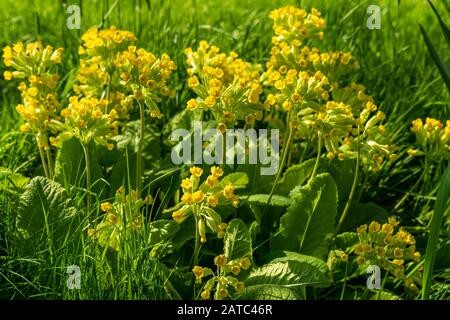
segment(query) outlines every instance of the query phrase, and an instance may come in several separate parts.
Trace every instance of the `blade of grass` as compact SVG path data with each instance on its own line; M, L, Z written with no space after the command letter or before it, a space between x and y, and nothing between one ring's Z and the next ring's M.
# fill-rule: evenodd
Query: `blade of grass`
M450 197L450 166L448 166L440 182L433 214L430 227L430 231L427 245L425 253L423 282L422 293L422 300L428 299L430 291L434 265L438 245L440 230L445 214L449 207L448 204Z
M443 79L449 91L450 91L450 72L448 68L441 57L432 44L426 32L423 27L419 23L420 30L421 32L429 52Z
M449 46L450 46L450 31L446 24L443 21L438 12L431 1L429 0L427 0L438 19L443 33Z

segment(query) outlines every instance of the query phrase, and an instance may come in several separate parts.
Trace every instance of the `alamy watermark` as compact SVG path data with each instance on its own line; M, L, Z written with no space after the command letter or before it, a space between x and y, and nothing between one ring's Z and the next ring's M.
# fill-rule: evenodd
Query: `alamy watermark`
M371 265L367 268L366 273L370 275L367 280L366 284L368 289L381 289L381 271L379 266L375 265Z
M69 275L66 281L67 288L71 290L76 289L81 289L81 274L80 267L76 265L71 265L67 267L66 273L69 274Z
M195 121L193 124L193 131L192 133L185 129L177 129L172 132L171 136L171 140L178 143L172 150L171 157L173 164L200 164L204 163L209 165L216 164L261 164L260 171L261 175L276 175L279 165L279 129L248 129L244 131L243 129L228 129L223 133L217 129L210 128L204 129L201 121Z

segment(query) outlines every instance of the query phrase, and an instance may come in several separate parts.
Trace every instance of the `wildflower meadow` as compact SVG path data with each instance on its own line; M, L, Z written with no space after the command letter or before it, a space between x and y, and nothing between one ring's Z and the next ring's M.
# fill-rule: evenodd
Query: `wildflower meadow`
M219 1L107 1L0 1L2 64L0 124L0 299L126 300L130 299L181 300L450 300L450 88L449 31L450 3L446 1Z

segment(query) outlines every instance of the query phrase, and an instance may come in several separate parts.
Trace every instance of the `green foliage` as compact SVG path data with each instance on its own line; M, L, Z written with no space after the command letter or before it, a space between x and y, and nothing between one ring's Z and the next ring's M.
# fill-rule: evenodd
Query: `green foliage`
M53 245L62 244L71 231L76 230L78 220L74 220L80 213L74 206L72 200L68 197L65 189L58 183L43 177L37 177L32 179L21 196L17 216L17 227L25 239L24 248L27 252L31 252L38 246L38 242L49 237L52 238Z
M280 234L274 238L271 244L273 249L289 250L324 259L327 254L334 228L337 211L337 191L336 186L332 178L328 173L318 175L314 178L306 186L299 186L292 190L290 194L292 201L285 214L281 217L280 230Z
M247 228L245 224L242 220L238 219L234 219L229 222L228 227L225 234L224 241L224 253L229 261L232 260L252 255L252 243L250 235Z

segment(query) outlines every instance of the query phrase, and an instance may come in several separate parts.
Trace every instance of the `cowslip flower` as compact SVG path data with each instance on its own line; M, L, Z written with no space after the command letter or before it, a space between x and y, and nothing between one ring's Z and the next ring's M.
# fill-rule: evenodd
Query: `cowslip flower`
M378 221L373 221L368 225L363 225L357 228L359 243L355 245L353 249L355 254L357 255L356 262L360 265L370 264L379 266L391 273L398 278L404 279L404 267L407 261L419 262L421 257L420 252L416 251L416 241L413 235L401 228L396 233L395 230L399 223L395 218L389 217L388 222L381 225Z
M223 300L230 296L236 296L243 292L245 286L243 282L239 281L237 277L242 270L247 270L250 268L251 262L249 257L244 257L230 261L229 261L225 254L222 254L215 257L214 261L217 271L213 272L211 269L199 266L195 266L192 270L196 278L196 283L201 283L204 278L211 276L202 287L201 299L206 300L210 300L213 292L215 292L213 296L215 300Z
M424 121L419 118L413 121L411 125L411 132L415 135L417 148L413 149L413 148L408 149L408 154L411 156L424 156L433 162L441 162L443 157L445 159L450 159L450 120L446 120L445 125L440 120L428 117Z
M239 58L235 52L230 52L229 54L221 53L219 48L209 44L205 41L200 41L199 48L195 51L190 48L185 49L187 70L189 76L188 85L196 94L197 98L192 99L187 102L187 109L192 110L201 109L210 111L216 121L218 128L224 129L228 126L233 126L240 120L244 120L249 124L261 119L262 115L262 106L260 102L260 96L262 93L262 87L259 81L260 66L252 64Z
M202 243L207 242L206 233L206 228L215 233L220 240L224 237L227 224L223 222L221 216L213 209L219 205L225 205L230 204L237 207L239 203L239 198L235 195L234 186L230 183L223 183L220 179L223 175L223 170L215 166L211 167L210 173L202 184L200 180L204 172L201 168L194 166L190 168L190 176L182 180L181 185L183 193L181 197L181 202L182 206L172 213L172 218L179 223L183 222L187 217L193 214L196 220L196 226Z

